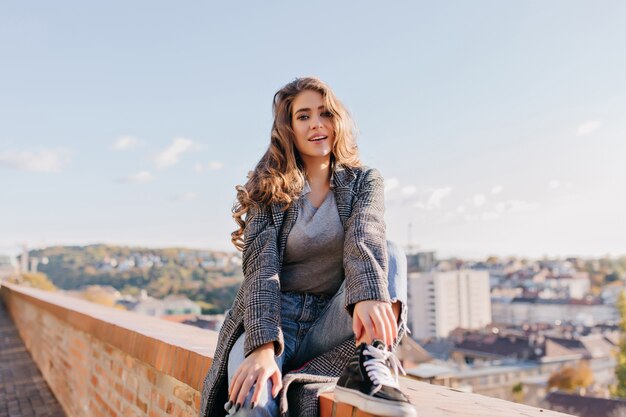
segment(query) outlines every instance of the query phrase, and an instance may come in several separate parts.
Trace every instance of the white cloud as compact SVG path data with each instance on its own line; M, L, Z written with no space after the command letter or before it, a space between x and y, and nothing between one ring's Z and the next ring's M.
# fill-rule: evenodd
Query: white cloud
M162 169L174 165L179 162L181 155L191 149L193 145L193 141L190 139L184 138L175 138L170 146L156 155L154 159L157 168Z
M491 211L486 211L488 212L483 212L481 216L482 220L485 221L497 219L500 215L500 213Z
M426 203L419 201L414 203L414 207L419 208L425 210L432 210L441 207L441 202L445 197L449 196L452 190L452 187L444 187L433 190Z
M390 178L385 180L385 188L384 190L385 194L398 187L399 183L399 180L396 178Z
M473 197L473 203L477 208L485 204L486 198L484 194L475 194Z
M507 200L508 208L508 212L513 213L519 212L534 211L539 207L538 203L534 203L518 200Z
M501 213L513 213L533 211L538 208L538 203L533 203L520 200L507 200L509 201L501 202L497 203L495 207L496 212Z
M448 211L447 211L435 222L438 224L445 224L450 222L455 219L455 213Z
M586 122L579 125L577 131L578 136L583 136L591 133L601 127L602 123L600 120L592 120Z
M465 217L463 218L467 221L465 222L470 222L470 223L475 221L479 218L478 215L472 214L467 214L463 216Z
M181 201L186 202L195 200L198 196L197 193L193 192L186 192L179 195L174 199L177 201Z
M435 189L431 195L428 201L428 205L431 206L436 207L440 207L441 202L445 197L449 196L452 190L452 187L445 187L443 188Z
M465 212L466 208L464 205L461 205L457 207L456 211L459 213L461 213Z
M216 161L212 161L205 165L204 165L200 163L197 163L194 167L195 172L200 173L204 172L206 170L218 170L223 168L224 166L225 165L221 162Z
M404 196L409 196L415 194L416 190L417 191L416 187L411 185L406 185L408 186L404 186L401 190L401 194Z
M0 153L0 164L9 167L24 171L48 173L57 173L61 172L65 165L69 164L71 151L64 149L40 149L36 150L12 151L7 151Z
M559 188L561 184L559 180L553 179L549 181L549 187L553 189Z
M128 176L120 180L123 182L140 183L144 183L149 182L154 180L155 178L150 172L146 171L140 171L140 172Z
M501 193L503 191L503 187L500 185L496 186L495 186L491 189L491 193L495 195Z
M112 144L112 149L118 151L129 150L137 147L142 143L139 139L135 137L126 135L128 136L123 136L117 139L113 145Z

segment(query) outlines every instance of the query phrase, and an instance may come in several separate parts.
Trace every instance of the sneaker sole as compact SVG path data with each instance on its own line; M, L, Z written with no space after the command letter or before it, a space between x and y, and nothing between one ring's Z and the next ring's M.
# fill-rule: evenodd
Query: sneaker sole
M365 412L375 415L387 417L417 417L417 413L414 407L410 404L374 398L358 391L337 386L335 386L334 397L337 402L345 403L353 406Z

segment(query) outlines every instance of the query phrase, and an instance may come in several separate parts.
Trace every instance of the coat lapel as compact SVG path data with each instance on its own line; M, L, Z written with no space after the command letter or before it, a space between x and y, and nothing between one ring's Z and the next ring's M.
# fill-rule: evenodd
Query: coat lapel
M278 246L279 262L282 266L283 257L286 246L288 236L297 218L298 208L296 204L292 204L287 210L283 210L281 204L272 204L272 216L274 221L274 225L278 232Z
M356 176L352 169L340 166L335 169L333 180L333 190L339 215L340 219L345 231L346 227L346 220L350 217L352 210L352 203L355 192L353 189Z

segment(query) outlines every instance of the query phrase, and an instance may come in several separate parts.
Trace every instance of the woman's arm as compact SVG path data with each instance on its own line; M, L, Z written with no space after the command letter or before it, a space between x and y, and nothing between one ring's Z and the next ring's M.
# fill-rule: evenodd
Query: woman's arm
M344 268L346 276L346 308L353 317L353 328L357 341L363 337L369 344L375 338L383 340L386 345L391 345L397 336L397 323L392 311L388 289L386 241L386 230L384 218L384 181L377 169L366 169L353 204L352 213L347 223L344 247Z
M268 208L263 207L259 208L251 207L246 218L246 225L244 231L244 248L242 258L242 266L244 277L243 287L245 300L244 325L246 336L244 343L244 353L246 357L257 348L270 342L274 342L275 354L280 355L283 349L283 337L280 325L280 304L279 257L277 245L277 231L271 221L271 215Z
M386 228L384 218L384 184L383 179L378 170L370 168L361 174L363 178L354 200L351 215L346 223L346 230L344 244L344 266L346 285L346 294L345 307L352 316L355 303L366 300L376 300L390 302L390 297L388 291L387 272Z
M277 233L268 210L264 208L250 207L246 219L244 234L244 249L242 254L244 279L242 286L245 307L244 316L244 327L245 331L244 350L245 358L233 376L229 389L229 403L227 408L234 406L237 410L244 402L252 386L256 386L251 401L251 405L258 403L260 394L268 379L272 380L272 397L276 396L282 387L282 373L274 358L281 354L284 346L282 331L280 327L280 304L278 270Z

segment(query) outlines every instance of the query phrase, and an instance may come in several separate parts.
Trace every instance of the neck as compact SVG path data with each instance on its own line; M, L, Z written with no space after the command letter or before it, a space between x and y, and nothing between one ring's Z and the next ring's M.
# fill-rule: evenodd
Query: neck
M322 159L306 160L303 161L306 174L308 180L311 185L316 184L316 185L329 184L330 182L330 168L331 170L330 157Z

